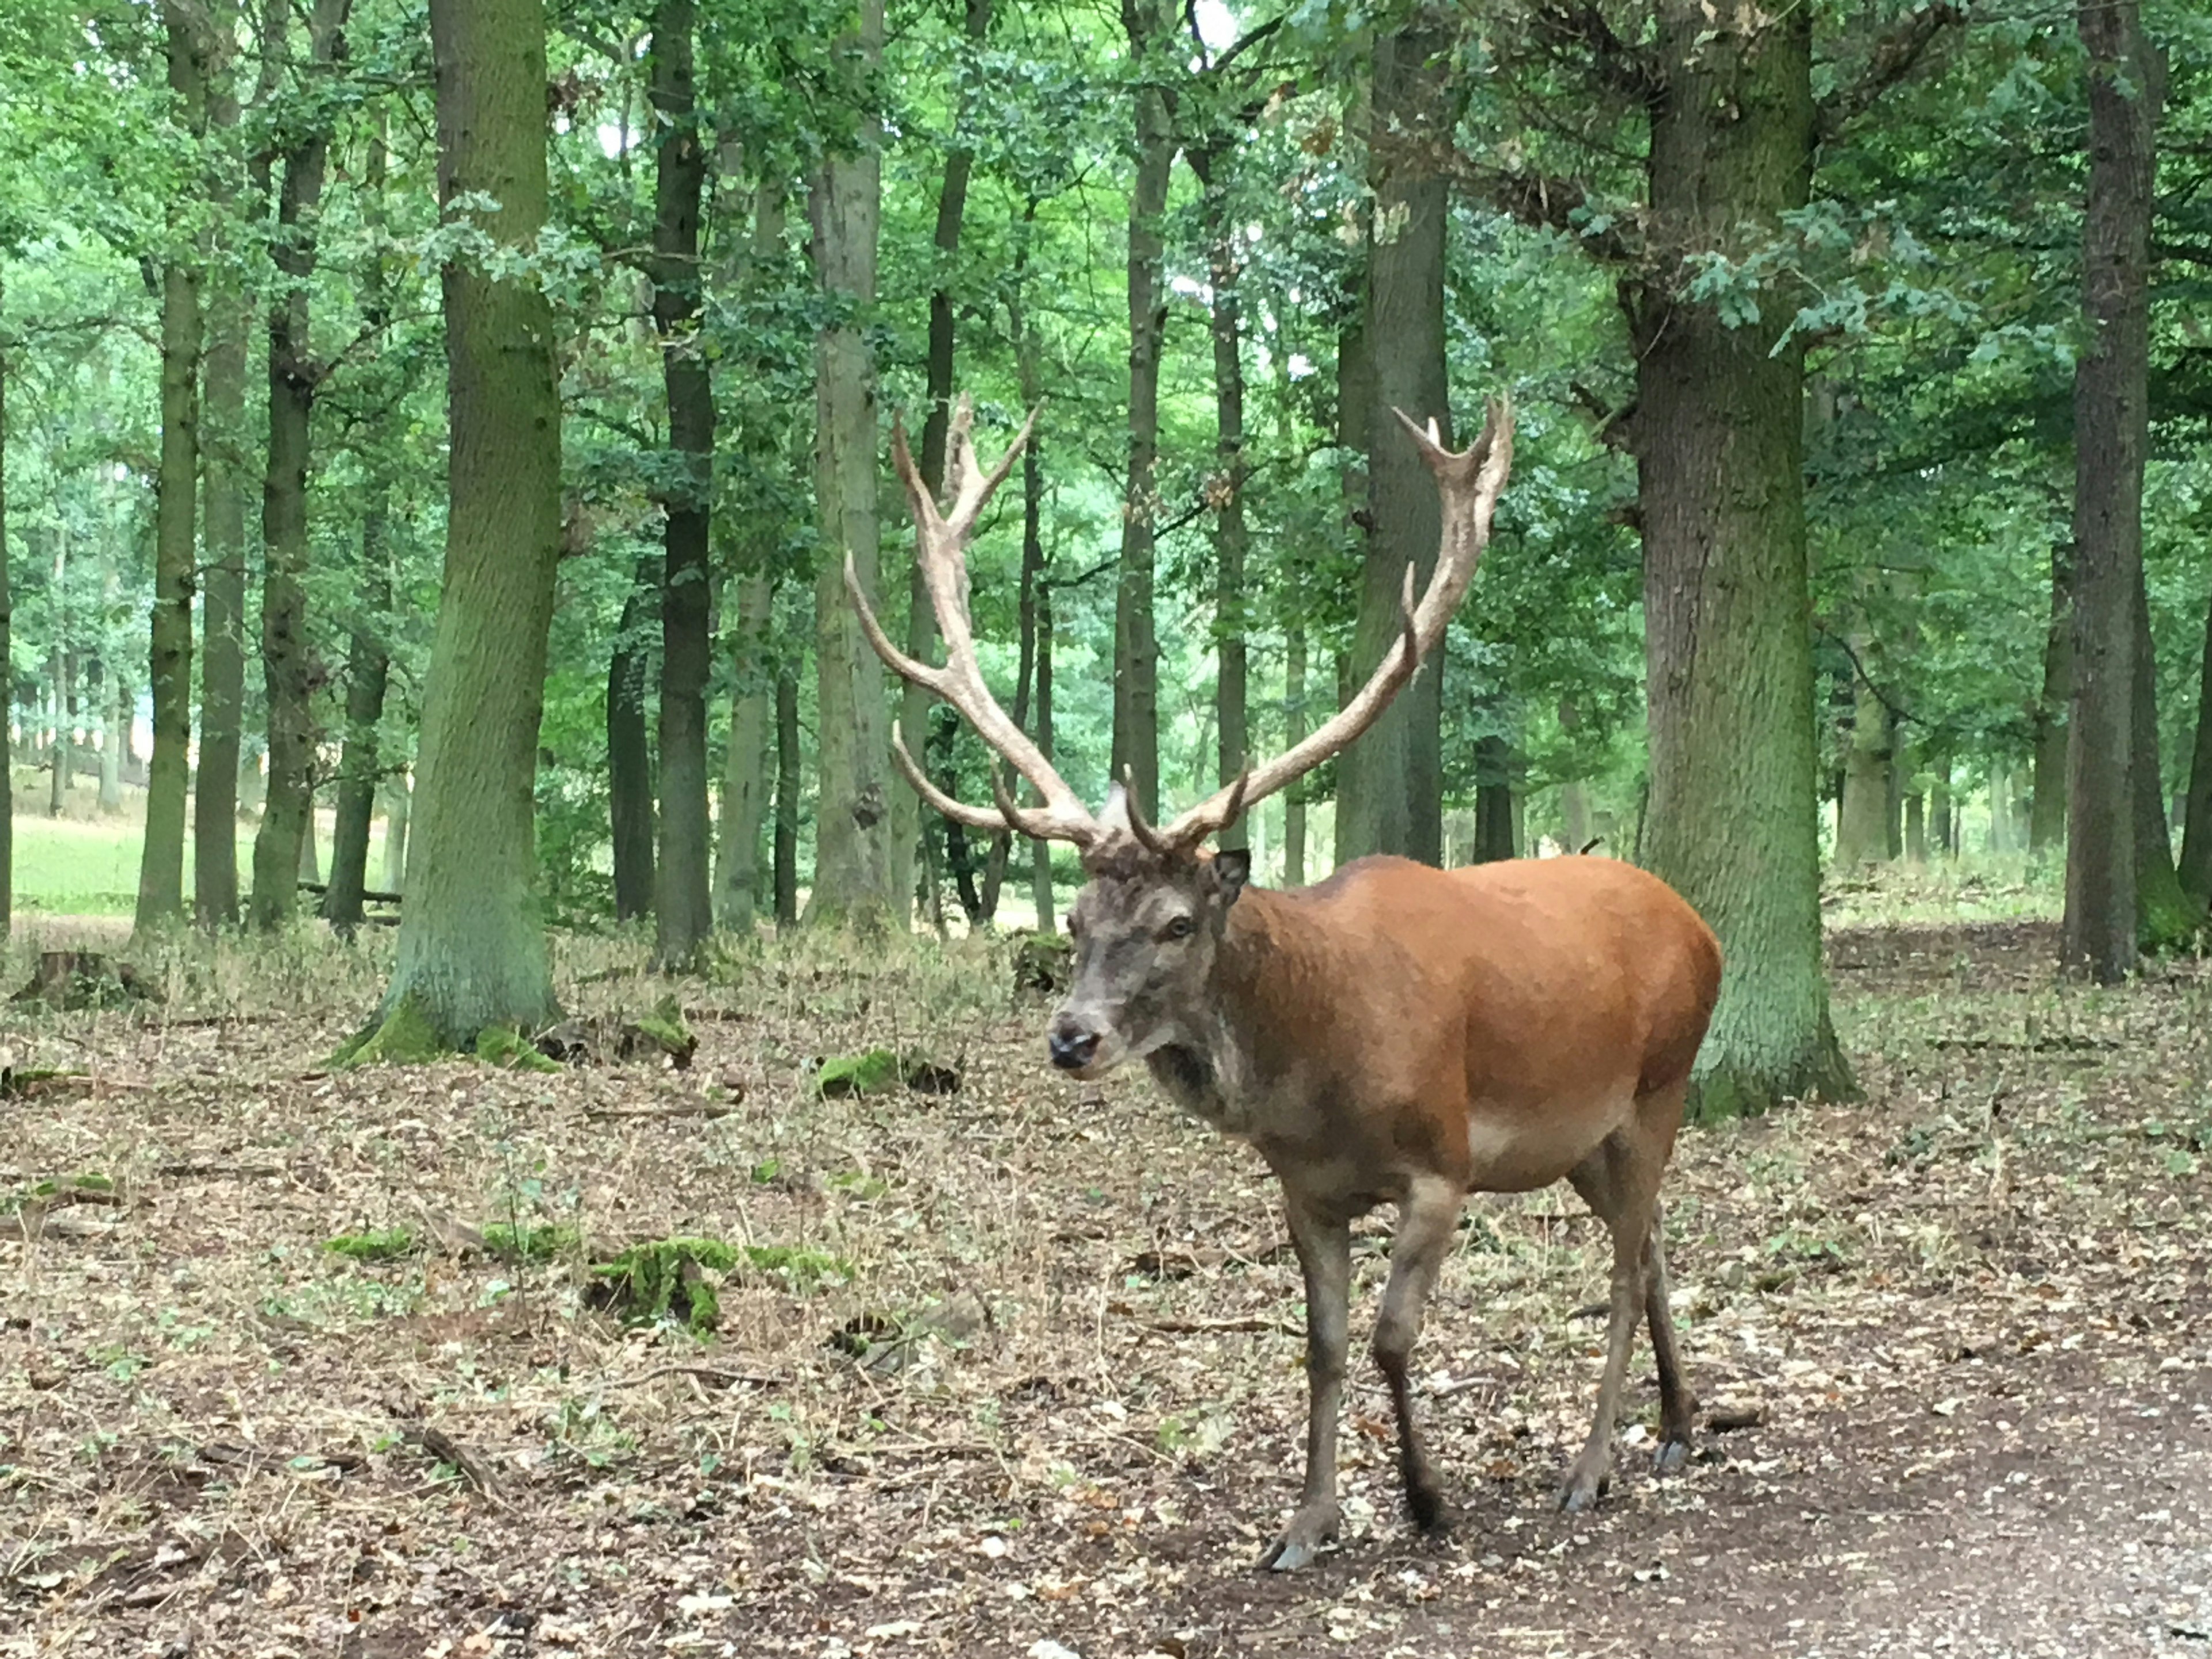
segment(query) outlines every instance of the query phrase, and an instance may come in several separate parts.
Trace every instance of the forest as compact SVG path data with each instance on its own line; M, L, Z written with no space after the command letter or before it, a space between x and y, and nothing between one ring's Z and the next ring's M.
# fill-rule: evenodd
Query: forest
M0 1654L1255 1654L2182 1653L2212 1638L2212 13L2162 0L1896 0L1766 9L1749 0L13 0L0 27ZM1501 1182L1431 1227L1433 1296L1413 1365L1388 1341L1416 1204L1336 1221L1355 1340L1329 1323L1296 1158L1216 1135L1162 1056L1110 1071L1069 1048L1127 834L1237 916L1405 858L1509 893L1603 861L1663 880L1720 947L1644 1267L1563 1186ZM1281 1073L1381 997L1427 1033L1433 986L1474 962L1582 1013L1666 971L1659 934L1601 970L1579 921L1540 954L1402 915L1431 954L1389 986L1308 974ZM1622 1323L1648 1295L1656 1376L1631 1364L1614 1463L1559 1516L1550 1504L1606 1358L1599 1439L1610 1447ZM1326 1536L1288 1532L1308 1385L1330 1428ZM1589 1057L1539 1021L1483 1029L1536 1070Z

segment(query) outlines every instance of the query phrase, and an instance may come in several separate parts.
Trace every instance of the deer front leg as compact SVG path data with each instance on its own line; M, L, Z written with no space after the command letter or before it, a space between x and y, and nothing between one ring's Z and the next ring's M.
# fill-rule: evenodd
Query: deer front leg
M1399 1224L1390 1257L1390 1273L1373 1340L1372 1352L1389 1384L1399 1429L1401 1481L1411 1516L1423 1531L1435 1530L1443 1521L1439 1486L1416 1422L1410 1395L1408 1363L1426 1305L1454 1235L1465 1198L1457 1183L1431 1176L1417 1177L1400 1206Z
M1312 1562L1322 1545L1336 1537L1339 1526L1336 1470L1338 1424L1348 1346L1349 1226L1344 1220L1316 1212L1295 1194L1288 1194L1289 1230L1304 1274L1307 1306L1310 1398L1306 1474L1301 1501L1287 1528L1261 1558L1261 1567L1292 1571Z

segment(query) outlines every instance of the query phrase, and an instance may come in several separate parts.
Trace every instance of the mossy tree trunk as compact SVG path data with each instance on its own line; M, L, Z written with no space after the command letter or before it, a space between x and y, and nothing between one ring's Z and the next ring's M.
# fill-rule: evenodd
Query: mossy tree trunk
M803 757L799 714L799 665L794 656L786 655L777 664L775 689L776 780L772 857L775 915L779 930L794 927L799 921L797 860Z
M694 66L695 0L657 0L653 15L649 99L657 121L655 212L652 267L653 319L660 343L669 425L669 483L661 495L665 533L659 742L660 839L655 894L656 960L665 969L693 964L713 928L706 696L712 651L710 545L714 409L708 364L701 334L704 287L699 259L700 222L708 158L697 121Z
M1803 494L1804 373L1801 349L1778 343L1787 307L1738 327L1680 291L1688 258L1775 233L1781 215L1808 199L1814 136L1809 14L1728 7L1717 18L1693 0L1666 0L1658 21L1664 79L1652 106L1649 179L1652 237L1670 266L1646 284L1624 289L1638 368L1638 401L1629 434L1638 466L1643 528L1651 781L1643 849L1648 863L1698 908L1719 937L1725 959L1721 1000L1698 1061L1694 1111L1708 1119L1759 1109L1791 1097L1847 1095L1853 1085L1832 1027L1821 951L1817 842L1816 757Z
M346 726L336 790L330 878L321 907L321 915L342 933L349 934L362 924L374 804L382 778L380 726L388 685L390 660L382 630L392 607L389 531L389 481L380 472L370 479L364 508L358 612L351 628L345 713ZM305 841L312 845L313 823L309 817Z
M307 636L306 576L308 555L307 490L313 406L325 370L314 358L308 300L318 248L316 227L329 148L329 127L318 122L309 125L283 157L271 254L280 279L269 310L269 436L263 513L264 554L261 641L267 711L268 791L253 848L253 886L247 913L254 928L265 932L283 927L295 913L303 840L310 834L316 731L311 696L315 668ZM315 0L309 21L309 70L325 71L344 57L343 24L350 0Z
M396 1049L411 1029L451 1048L471 1047L487 1027L538 1028L557 1016L546 943L535 899L532 796L560 538L560 424L550 306L538 285L453 263L442 273L447 335L451 441L445 579L429 665L409 885L384 1021ZM548 213L544 0L430 0L441 204L480 195L497 204L476 216L494 243L520 252L533 249Z
M880 592L879 459L876 374L866 325L876 299L881 204L880 123L871 107L860 121L852 148L824 154L810 198L814 262L829 320L817 337L816 492L822 534L816 585L818 781L814 878L807 911L809 923L860 930L907 929L913 896L892 889L890 791L907 787L890 773L882 665L863 637L845 589L843 567L849 554L864 592ZM866 98L860 80L880 65L884 39L883 0L860 0L855 29L840 42L840 52L854 65L855 97Z
M2191 897L2180 881L2174 858L2162 776L2157 704L2157 670L2146 586L2139 561L2133 608L2135 635L2132 682L2130 786L2135 851L2138 945L2146 951L2166 951L2187 945L2206 918L2203 904Z
M2154 174L2157 65L2134 0L2081 0L2076 16L2089 78L2088 185L2082 249L2086 345L2076 359L2074 395L2076 456L2074 690L2069 720L2068 860L2062 955L2068 966L2100 981L2117 981L2133 970L2137 959L2138 878L2132 786L2137 593L2142 583L2142 492L2148 441L2148 272Z
M154 594L149 625L149 686L153 707L153 752L149 762L146 816L134 930L143 934L183 918L183 852L190 769L192 605L198 554L195 533L202 334L198 272L180 245L172 249L163 270L161 343L161 433L158 466ZM204 12L185 0L163 0L168 81L183 131L197 138L204 129L210 45ZM175 235L181 244L189 206L179 204Z
M12 585L9 574L9 551L7 534L5 462L9 435L7 420L7 381L12 362L9 337L0 331L0 663L9 663L12 638ZM6 939L12 929L12 747L7 708L0 705L0 940Z
M194 791L193 916L202 928L233 925L239 917L239 875L236 842L246 659L244 628L247 581L244 498L247 332L252 312L220 245L211 270L210 321L203 370L202 492L204 503L200 731ZM220 135L236 129L240 113L230 51L219 26L208 92L209 126ZM225 169L212 172L216 236L233 234L234 195ZM224 7L217 14L228 21L235 7Z
M1449 203L1443 167L1457 110L1449 64L1455 33L1441 13L1427 9L1403 30L1377 37L1373 52L1372 204L1363 332L1366 358L1367 549L1351 661L1355 684L1364 680L1401 633L1401 593L1409 562L1424 586L1435 566L1441 513L1434 480L1389 410L1396 406L1417 421L1437 420L1448 446L1453 442L1446 372L1444 284ZM1443 857L1441 726L1443 653L1438 653L1338 763L1337 860L1388 852L1436 865Z

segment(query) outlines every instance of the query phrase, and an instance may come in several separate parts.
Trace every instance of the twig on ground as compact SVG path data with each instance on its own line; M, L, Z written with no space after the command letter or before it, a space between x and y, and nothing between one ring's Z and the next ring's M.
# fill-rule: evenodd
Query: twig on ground
M694 1364L671 1364L656 1368L635 1377L612 1380L607 1386L615 1389L635 1388L672 1375L685 1375L730 1386L778 1387L785 1385L790 1379L774 1374L750 1372Z

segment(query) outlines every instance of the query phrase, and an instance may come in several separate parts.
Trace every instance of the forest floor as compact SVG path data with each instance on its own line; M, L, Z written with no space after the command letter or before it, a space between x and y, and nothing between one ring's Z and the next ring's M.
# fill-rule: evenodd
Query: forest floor
M1889 923L1832 931L1837 1016L1865 1097L1685 1136L1669 1183L1670 1253L1693 1382L1732 1421L1679 1477L1651 1474L1649 1361L1639 1357L1613 1493L1592 1515L1560 1518L1549 1499L1595 1401L1604 1276L1601 1231L1565 1191L1475 1201L1416 1358L1419 1399L1455 1509L1448 1537L1415 1536L1398 1507L1385 1393L1363 1363L1347 1403L1343 1544L1298 1576L1251 1567L1295 1496L1304 1407L1298 1283L1271 1189L1250 1156L1180 1119L1136 1076L1085 1088L1039 1065L1041 1000L1012 994L1004 955L976 941L863 969L782 948L732 979L682 987L702 1046L689 1072L636 1062L534 1075L466 1064L328 1073L323 1060L374 1000L388 941L180 954L148 966L161 1003L98 1015L6 1011L0 1195L62 1183L0 1218L0 1656L978 1655L1756 1656L2200 1654L2212 1643L2212 975L2183 963L2109 992L2057 982L2047 923ZM722 1285L714 1340L595 1312L592 1268L626 1243L678 1234L760 1246ZM957 1092L814 1097L816 1058L893 1045L958 1073ZM665 988L619 970L643 948L566 940L561 966L572 1009L644 1009ZM1364 1332L1384 1267L1388 1213L1362 1229L1355 1328ZM380 1262L333 1253L332 1237L404 1227L432 1244ZM493 1225L563 1227L550 1259L515 1261L487 1247Z

